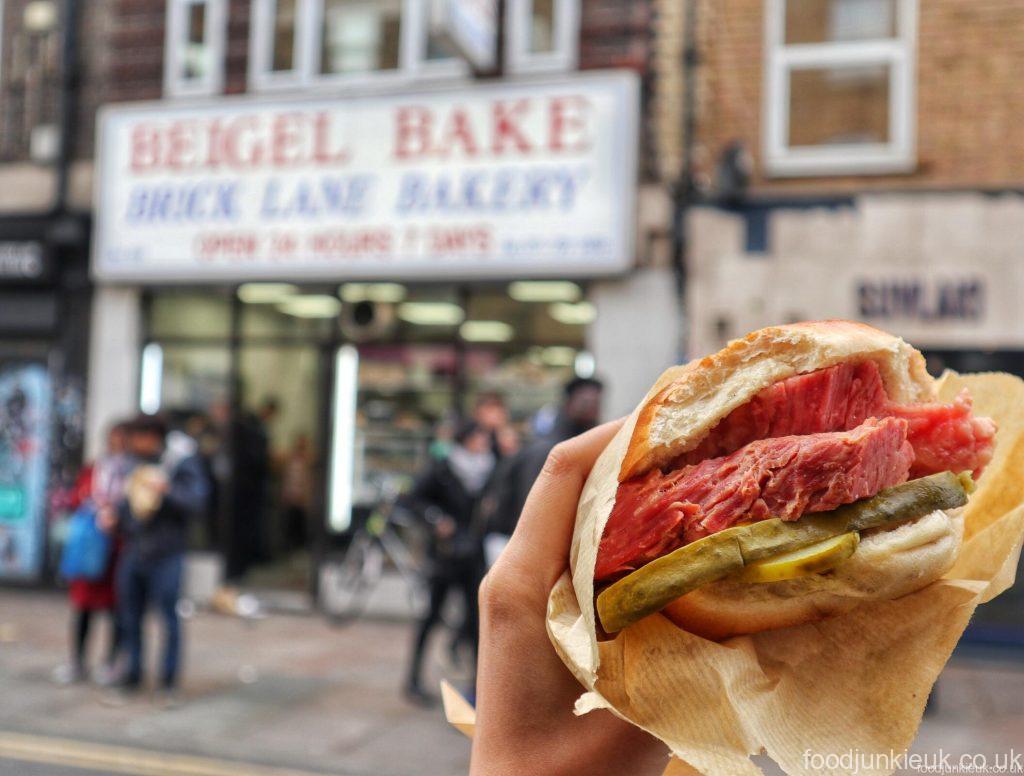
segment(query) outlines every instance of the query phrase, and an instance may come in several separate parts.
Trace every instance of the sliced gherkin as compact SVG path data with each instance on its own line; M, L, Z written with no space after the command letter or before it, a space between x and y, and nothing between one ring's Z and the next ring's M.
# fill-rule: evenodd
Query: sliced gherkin
M854 554L859 544L860 535L856 530L831 537L804 547L786 552L747 564L742 570L729 578L737 581L752 583L768 583L789 580L833 569Z
M881 491L875 496L826 512L807 515L793 522L774 518L729 528L684 546L643 566L600 592L596 602L597 613L605 632L612 633L659 610L673 600L706 584L742 570L746 564L799 549L845 533L904 522L937 510L963 506L973 488L973 481L968 473L955 474L947 471L910 481Z

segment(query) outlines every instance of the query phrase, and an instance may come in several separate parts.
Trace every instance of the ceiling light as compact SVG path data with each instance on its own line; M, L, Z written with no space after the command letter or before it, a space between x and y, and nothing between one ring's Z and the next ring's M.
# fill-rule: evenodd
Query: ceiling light
M254 282L241 285L238 289L238 297L242 302L250 304L268 304L281 302L288 298L297 294L299 290L297 286L287 283L262 283Z
M286 314L301 318L333 318L341 311L342 304L336 297L328 295L301 295L288 298L278 304L277 309Z
M53 0L34 0L26 5L23 12L22 22L25 30L31 33L42 34L52 31L57 27L59 20L59 14L56 4Z
M486 320L469 320L462 324L459 331L462 339L473 342L508 342L514 335L514 330L512 326L502 321Z
M591 352L583 350L578 352L574 360L574 371L577 376L583 378L593 378L596 368L596 361L594 356Z
M551 346L544 348L541 354L541 359L543 363L549 366L574 366L577 351L573 348L565 346Z
M456 326L464 320L465 313L459 305L448 302L405 302L398 306L398 317L405 322L418 325Z
M596 308L589 302L584 301L576 303L566 303L562 302L553 304L548 308L550 316L560 323L568 325L585 325L593 322L596 317Z
M396 283L346 283L339 288L339 295L344 302L353 303L366 301L378 303L395 303L403 301L408 293L403 285Z
M510 284L508 288L509 296L516 301L527 302L575 302L581 298L582 292L578 285L569 281L517 281Z

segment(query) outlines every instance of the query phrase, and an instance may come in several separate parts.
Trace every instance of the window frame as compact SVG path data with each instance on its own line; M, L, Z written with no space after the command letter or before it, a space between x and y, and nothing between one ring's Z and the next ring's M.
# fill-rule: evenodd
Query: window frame
M303 42L310 33L306 28L312 21L309 3L302 0L296 1L296 20L293 44L293 66L291 70L276 72L272 70L274 30L274 16L277 0L253 0L251 7L248 66L248 79L250 86L263 90L286 89L302 85L304 74L311 64L305 61L310 53Z
M559 72L576 69L578 62L578 48L580 33L580 0L555 0L554 29L554 50L550 52L534 53L529 51L530 18L534 0L507 0L505 24L506 36L506 68L509 73L516 74Z
M215 95L223 92L225 79L227 0L168 0L166 7L163 84L165 97L190 97ZM207 66L203 78L185 79L181 77L182 54L184 37L187 33L187 12L195 5L206 6L204 21L204 38L207 42Z
M253 0L250 30L248 82L252 91L271 91L298 87L303 89L381 87L406 85L419 82L458 80L469 75L470 69L461 57L432 61L426 58L427 43L432 24L430 0L402 0L398 67L394 69L342 74L325 74L318 72L322 50L322 28L324 16L324 0L298 0L295 49L296 67L291 71L276 73L271 70L273 35L273 11L276 0ZM509 0L506 4L506 67L509 75L574 70L577 64L578 54L580 0L556 0L555 51L534 55L528 52L528 22L533 0Z
M762 135L765 173L772 177L839 175L864 175L911 172L916 166L916 76L917 0L894 0L898 35L893 38L856 41L785 44L786 0L765 0L765 33L763 123ZM793 147L788 144L790 109L790 76L793 71L834 67L860 67L887 66L889 74L888 92L889 142L868 144L852 143L813 147Z

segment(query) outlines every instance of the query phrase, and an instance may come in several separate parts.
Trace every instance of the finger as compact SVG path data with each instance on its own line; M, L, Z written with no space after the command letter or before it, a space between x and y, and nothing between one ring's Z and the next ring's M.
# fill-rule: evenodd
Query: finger
M521 516L507 549L514 559L528 560L535 574L541 575L552 584L566 567L579 497L587 477L597 458L623 424L624 418L602 425L556 446L530 491Z

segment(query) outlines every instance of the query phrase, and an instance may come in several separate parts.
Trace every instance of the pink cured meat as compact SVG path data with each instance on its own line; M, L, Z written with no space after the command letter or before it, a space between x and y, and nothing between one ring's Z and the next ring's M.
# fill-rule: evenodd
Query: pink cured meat
M806 512L830 509L850 500L823 507L842 493L834 488L824 500L806 486L817 477L826 477L840 461L832 454L846 448L811 439L862 428L871 418L899 420L907 444L894 451L893 446L867 444L868 437L856 437L866 443L859 471L866 474L861 480L849 479L849 494L862 493L851 500L869 497L888 485L946 470L970 470L978 477L992 457L996 427L990 419L971 415L971 399L965 390L951 403L899 404L888 399L876 362L843 363L785 379L766 388L720 421L697 447L676 460L667 474L657 471L621 484L601 544L595 576L598 580L621 574L695 539L743 520L760 519L772 513L771 503L781 516L794 520ZM801 457L771 469L796 443L790 439L803 439ZM889 482L875 475L895 462L899 478ZM771 470L767 497L760 496L760 473ZM903 464L910 449L909 473ZM877 487L872 491L868 485L877 479ZM878 449L883 457L872 459ZM885 425L875 421L870 428Z
M792 521L807 513L826 511L864 498L906 480L915 454L907 440L908 421L894 418L871 419L850 431L779 437L756 441L727 456L701 462L665 475L658 470L622 484L600 545L594 579L601 581L627 572L687 542L714 533L744 520L778 517Z
M971 416L971 399L965 390L952 404L933 403L901 404L888 400L877 364L866 361L858 363L845 363L783 380L768 387L724 418L695 449L681 456L676 465L692 464L731 453L753 441L775 437L853 429L872 417L898 417L909 421L908 438L915 451L915 462L911 470L911 478L948 470L959 471L970 470L978 477L991 458L994 446L995 426L990 419Z

